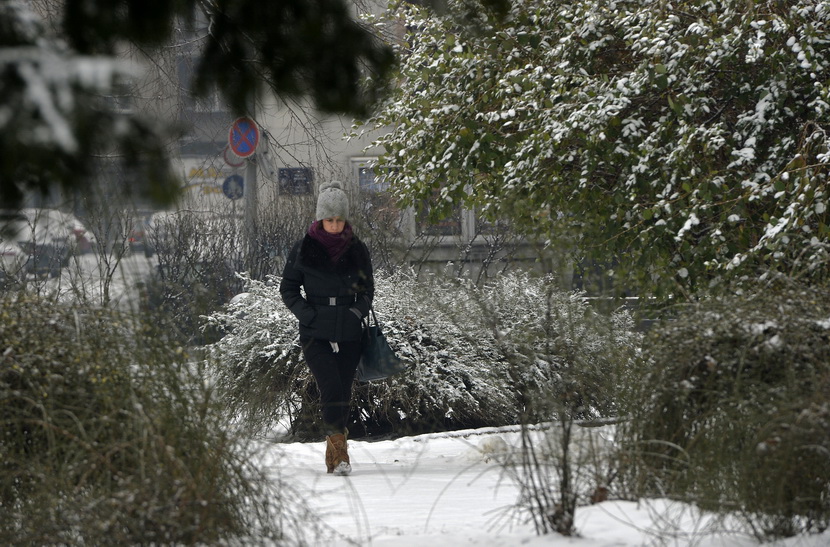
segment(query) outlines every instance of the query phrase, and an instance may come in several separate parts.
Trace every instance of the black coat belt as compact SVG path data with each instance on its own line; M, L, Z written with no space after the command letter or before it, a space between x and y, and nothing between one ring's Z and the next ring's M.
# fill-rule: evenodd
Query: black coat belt
M309 295L306 298L309 303L316 305L324 305L333 306L350 305L356 302L356 296L354 295L345 296L319 297Z

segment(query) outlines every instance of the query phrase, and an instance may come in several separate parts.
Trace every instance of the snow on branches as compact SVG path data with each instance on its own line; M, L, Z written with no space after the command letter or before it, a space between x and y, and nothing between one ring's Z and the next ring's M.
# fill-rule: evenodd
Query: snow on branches
M454 21L405 4L394 15L408 30L401 48L400 84L373 121L376 127L392 127L376 142L388 151L383 163L396 166L391 183L406 204L442 197L431 210L439 216L458 203L476 207L498 218L508 218L528 232L576 242L577 251L602 260L620 258L619 273L630 273L645 291L695 290L732 274L757 276L768 270L821 276L830 254L827 201L830 106L828 27L830 12L824 3L805 0L776 5L739 1L647 2L516 0L509 20L470 33Z
M417 280L413 273L400 271L394 275L377 274L374 307L391 346L408 365L407 371L386 381L371 383L358 403L358 413L397 427L421 430L503 425L517 423L522 412L525 419L545 420L562 411L581 416L607 415L614 412L612 390L618 377L634 356L641 336L634 332L631 314L622 310L604 319L581 294L556 291L552 278L516 273L503 275L484 288L435 278ZM232 414L256 428L268 428L283 418L295 425L302 417L295 405L311 379L299 348L296 320L281 302L277 278L262 282L245 277L246 290L221 311L208 316L206 327L223 336L205 348Z

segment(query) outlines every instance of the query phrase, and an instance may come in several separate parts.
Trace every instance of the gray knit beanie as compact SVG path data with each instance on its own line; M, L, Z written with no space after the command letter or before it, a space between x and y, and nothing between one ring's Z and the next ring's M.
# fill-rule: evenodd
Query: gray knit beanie
M322 183L320 187L317 203L315 220L319 220L336 217L339 217L345 220L349 219L349 200L347 195L339 181L330 181L332 182Z

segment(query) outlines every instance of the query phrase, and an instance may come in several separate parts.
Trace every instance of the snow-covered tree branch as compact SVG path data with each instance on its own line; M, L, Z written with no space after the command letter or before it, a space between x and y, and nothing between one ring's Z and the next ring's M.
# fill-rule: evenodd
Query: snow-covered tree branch
M429 201L432 214L443 215L458 203L477 206L493 218L509 218L528 233L569 242L580 257L618 261L618 272L658 292L691 292L732 274L755 276L768 269L822 277L828 256L827 178L830 113L828 10L825 3L808 0L784 3L697 0L689 2L582 0L567 2L519 0L504 24L485 20L479 34L466 32L453 21L401 3L395 23L409 30L398 47L403 56L398 85L373 125L393 128L377 142L387 148L384 164L396 166L392 182L404 204ZM450 10L459 10L462 2L450 2Z

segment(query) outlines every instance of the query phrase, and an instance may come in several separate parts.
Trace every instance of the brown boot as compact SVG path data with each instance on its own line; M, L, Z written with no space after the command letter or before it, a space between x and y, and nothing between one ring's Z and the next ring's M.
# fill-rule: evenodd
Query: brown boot
M335 467L337 462L337 457L338 453L336 448L331 440L331 436L326 436L326 449L325 458L327 473L333 473Z
M350 461L348 451L346 434L342 433L338 433L326 437L326 461L327 473L335 473L339 475L348 475L351 471Z

